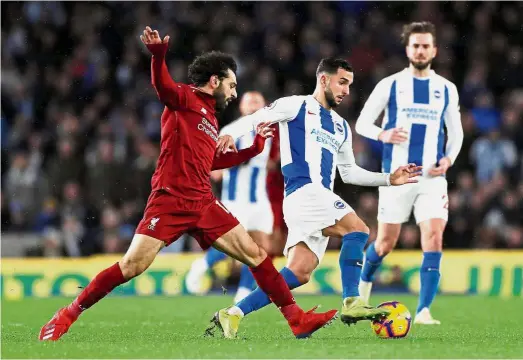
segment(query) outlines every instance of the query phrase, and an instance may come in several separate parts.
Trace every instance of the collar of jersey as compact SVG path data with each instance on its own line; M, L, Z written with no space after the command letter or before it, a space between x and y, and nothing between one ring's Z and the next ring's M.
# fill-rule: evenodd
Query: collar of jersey
M416 79L421 80L428 80L433 76L436 74L434 70L431 69L428 76L424 77L420 77L414 76L408 67L406 69L405 67L405 72L406 72L411 76Z
M192 84L188 86L199 95L207 104L212 112L215 113L215 106L216 102L215 98L211 95L202 91L193 84Z

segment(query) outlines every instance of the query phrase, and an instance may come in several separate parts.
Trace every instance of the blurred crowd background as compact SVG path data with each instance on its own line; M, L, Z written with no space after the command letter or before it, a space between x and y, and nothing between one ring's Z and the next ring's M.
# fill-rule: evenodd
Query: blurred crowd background
M433 66L436 71L456 84L460 92L462 121L465 134L463 147L456 163L449 172L450 217L444 240L445 248L523 248L523 3L512 2L302 2L173 2L117 2L105 3L83 2L2 2L1 93L1 208L2 234L33 234L39 237L39 243L24 250L28 256L78 256L125 251L140 219L150 188L150 181L159 151L161 105L150 83L150 56L138 40L143 28L148 25L171 37L167 63L175 81L187 82L187 66L197 54L213 49L232 53L238 62L239 94L249 90L260 90L269 102L281 96L311 93L315 84L315 70L320 58L330 56L346 57L355 67L355 80L350 97L337 111L353 125L365 100L379 80L408 66L399 37L403 23L428 19L437 25L439 54ZM370 226L375 237L377 206L377 189L342 185L338 178L335 188ZM381 145L354 135L354 149L359 165L371 170L380 171ZM419 248L419 231L413 222L403 227L399 247ZM236 102L222 115L222 126L239 116ZM193 251L199 248L190 239L174 251ZM334 240L330 246L335 248L340 244Z

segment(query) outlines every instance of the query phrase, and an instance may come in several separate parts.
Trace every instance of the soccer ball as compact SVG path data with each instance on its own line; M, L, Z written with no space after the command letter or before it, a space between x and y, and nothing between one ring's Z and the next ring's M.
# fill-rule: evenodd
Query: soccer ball
M371 323L371 327L376 335L381 338L403 338L409 333L411 326L411 315L407 307L398 301L391 301L379 304L377 308L385 308L390 310L391 314L379 320L373 321Z

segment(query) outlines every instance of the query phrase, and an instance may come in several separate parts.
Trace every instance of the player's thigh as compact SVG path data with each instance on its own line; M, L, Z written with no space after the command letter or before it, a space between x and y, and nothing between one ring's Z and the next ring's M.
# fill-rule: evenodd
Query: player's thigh
M250 266L257 266L266 256L266 252L258 246L248 234L244 227L240 224L238 220L222 203L217 200L213 200L202 212L199 220L196 224L196 229L191 231L191 235L199 242L201 247L205 249L212 246L238 260Z
M261 247L256 244L241 224L238 225L218 238L213 242L212 246L247 265L251 267L257 266L266 258L267 254Z
M425 179L421 182L417 184L420 189L414 205L414 213L416 221L418 224L430 219L440 219L447 223L448 217L448 212L449 202L448 204L447 180L443 177L434 177L436 178Z
M151 265L158 253L165 245L164 241L142 234L135 234L130 246L120 262L120 266L125 279L130 279L142 273Z
M401 224L408 221L412 212L417 193L417 184L406 184L408 185L384 187L379 187L379 193L378 214L377 218L379 222L394 224Z
M313 271L315 270L319 263L319 260L317 256L309 247L305 242L299 242L288 250L288 258L286 267L288 268L298 277L299 281L303 284L308 282Z
M446 220L439 218L434 218L432 219L425 220L419 223L420 230L421 234L421 247L424 252L441 252L443 247L443 235L446 225Z
M356 232L360 232L369 233L369 229L362 219L354 212L351 212L347 214L333 225L326 228L322 230L322 235L329 237L342 237L349 233Z

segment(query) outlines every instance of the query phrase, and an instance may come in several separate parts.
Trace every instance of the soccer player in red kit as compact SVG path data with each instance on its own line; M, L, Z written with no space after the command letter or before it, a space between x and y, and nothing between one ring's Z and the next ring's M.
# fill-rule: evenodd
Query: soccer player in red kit
M213 246L248 265L258 285L281 311L296 337L306 337L327 324L338 314L335 310L324 313L304 312L296 303L285 281L275 268L264 250L253 241L238 221L211 193L210 174L212 170L236 166L259 154L263 149L266 137L272 136L272 130L263 123L259 128L254 143L250 148L237 151L230 136L218 138L218 123L215 114L225 108L230 101L236 98L236 64L231 56L218 52L210 52L197 57L189 67L188 74L193 86L174 82L170 76L165 61L169 37L161 39L158 32L147 26L140 38L152 54L151 67L153 85L165 107L161 120L161 151L151 183L152 189L141 221L130 246L122 260L99 273L71 304L57 311L53 317L40 331L39 340L59 340L82 313L108 294L116 287L143 273L151 264L159 251L177 239L185 232L196 238L203 250Z

